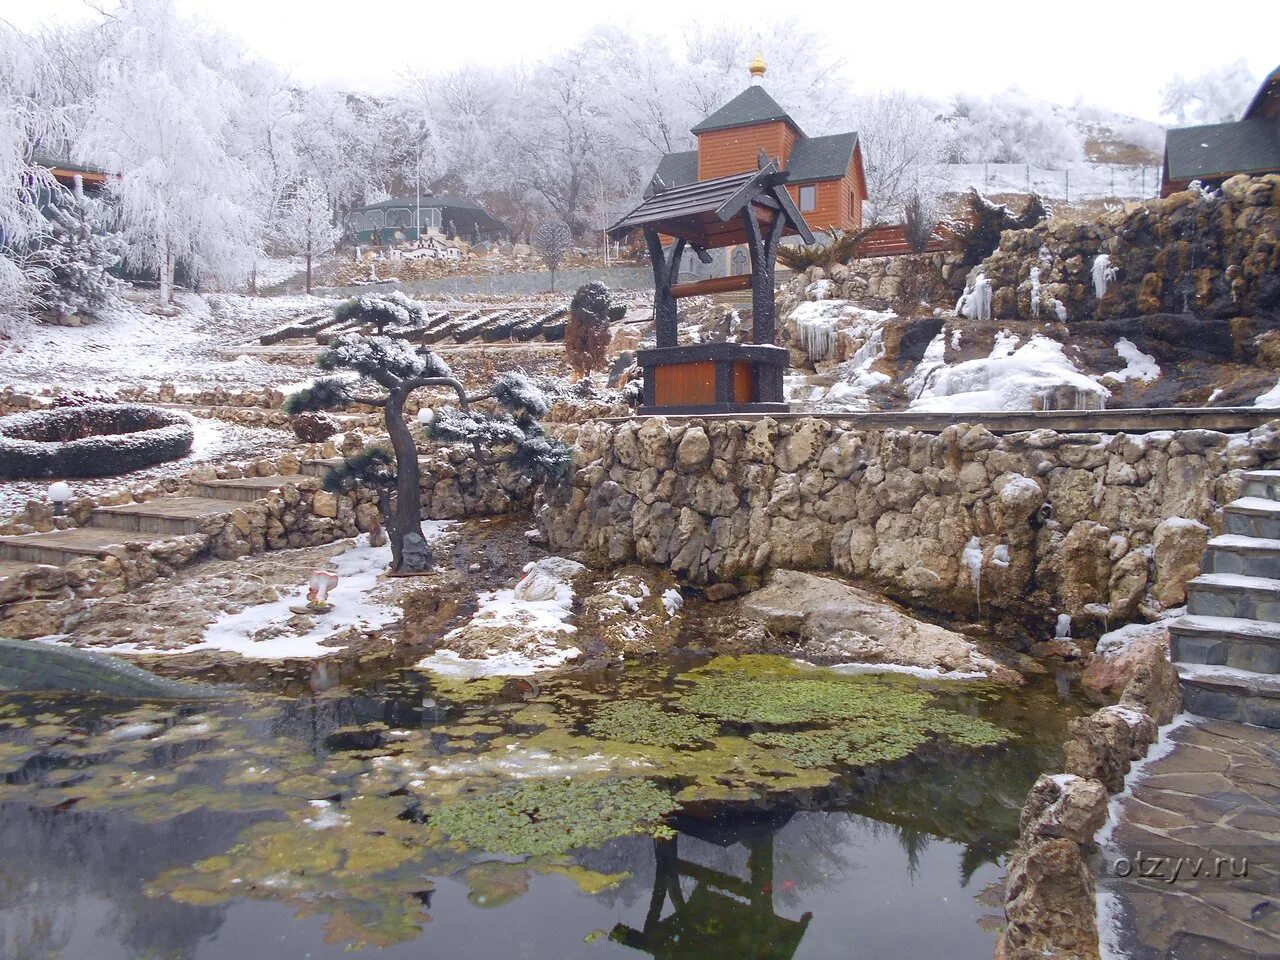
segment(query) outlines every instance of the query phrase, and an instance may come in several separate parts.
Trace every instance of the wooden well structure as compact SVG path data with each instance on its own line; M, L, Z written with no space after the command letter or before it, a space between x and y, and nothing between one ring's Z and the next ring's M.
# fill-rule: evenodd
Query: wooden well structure
M783 390L783 375L788 364L789 350L775 344L775 311L774 276L778 246L785 235L798 235L808 244L815 238L785 188L789 175L761 153L759 169L659 190L609 228L610 237L617 239L638 229L644 233L654 272L656 348L638 351L637 361L643 372L642 414L684 414L787 411ZM678 346L678 298L748 288L752 291L753 337L751 344L722 342ZM746 244L751 262L750 274L677 284L680 260L687 246L705 263L709 261L708 249Z

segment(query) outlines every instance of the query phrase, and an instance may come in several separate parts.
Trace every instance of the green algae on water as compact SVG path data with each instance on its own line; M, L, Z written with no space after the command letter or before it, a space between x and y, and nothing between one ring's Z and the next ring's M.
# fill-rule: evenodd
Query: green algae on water
M608 840L635 833L665 834L662 818L678 806L667 792L644 779L632 779L576 782L559 779L544 779L503 787L489 794L465 798L449 803L432 813L431 825L446 835L486 852L511 856L531 856L563 853L576 848L596 846Z
M638 700L608 702L596 710L587 727L589 733L596 739L668 747L690 746L702 741L709 741L718 733L719 723L694 716L667 712L655 703Z

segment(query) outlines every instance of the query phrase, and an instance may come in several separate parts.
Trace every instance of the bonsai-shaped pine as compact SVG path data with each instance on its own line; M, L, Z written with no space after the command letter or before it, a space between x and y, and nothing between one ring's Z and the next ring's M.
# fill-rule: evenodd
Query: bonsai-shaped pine
M581 377L589 376L592 371L604 367L607 359L607 350L610 340L609 324L611 305L611 292L606 285L598 281L589 281L577 290L570 305L570 317L566 325L564 341L566 356L573 370Z
M569 226L559 220L548 220L540 223L533 231L530 237L530 246L541 260L550 273L550 290L555 291L555 276L565 256L573 249L573 236Z
M536 421L550 406L541 392L522 373L499 374L489 394L469 396L441 358L425 347L415 349L401 339L348 333L334 340L316 361L325 371L350 370L381 387L386 393L377 395L357 394L350 382L326 377L287 398L286 409L291 415L307 410L335 409L359 403L382 408L392 450L370 446L327 474L324 487L332 492L346 492L360 485L372 486L378 493L380 508L392 550L392 573L425 573L434 561L421 527L420 476L417 448L404 413L405 402L414 391L424 387L443 387L457 393L458 409L441 409L430 420L429 435L446 441L463 440L470 442L481 460L486 456L485 447L514 445L516 465L533 480L566 475L570 458L566 447L546 437ZM471 412L470 403L492 398L511 412L503 417Z
M374 294L352 298L339 305L334 316L339 323L351 321L374 325L378 334L382 334L388 326L415 327L424 325L427 319L427 309L420 303L409 298L398 290L383 294Z
M1038 195L1032 194L1021 214L1014 215L1004 204L996 204L986 199L976 189L972 189L966 198L969 212L968 222L957 232L954 244L958 252L963 254L962 264L969 267L976 266L995 251L999 244L1001 233L1005 230L1029 229L1042 221L1047 217L1046 208Z

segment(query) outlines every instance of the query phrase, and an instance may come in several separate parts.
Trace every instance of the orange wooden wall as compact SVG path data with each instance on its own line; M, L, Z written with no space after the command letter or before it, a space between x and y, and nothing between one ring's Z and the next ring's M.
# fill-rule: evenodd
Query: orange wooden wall
M794 130L786 122L777 121L768 123L707 132L698 136L698 180L704 180L758 169L758 151L763 148L770 159L779 157L784 165L797 138Z

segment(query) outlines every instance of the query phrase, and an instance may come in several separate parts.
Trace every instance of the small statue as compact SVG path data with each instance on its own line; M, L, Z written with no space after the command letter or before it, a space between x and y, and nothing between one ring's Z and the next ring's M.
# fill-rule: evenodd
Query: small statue
M307 614L326 613L333 609L333 604L329 603L327 599L328 593L337 586L339 578L336 572L317 569L312 571L309 580L309 587L305 605L290 607L291 611L298 614Z

